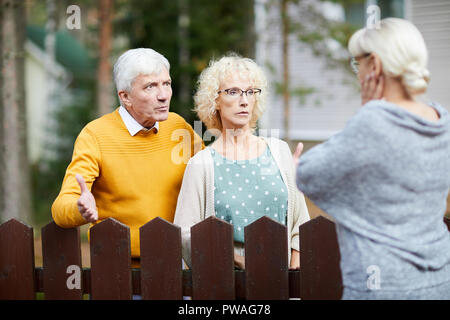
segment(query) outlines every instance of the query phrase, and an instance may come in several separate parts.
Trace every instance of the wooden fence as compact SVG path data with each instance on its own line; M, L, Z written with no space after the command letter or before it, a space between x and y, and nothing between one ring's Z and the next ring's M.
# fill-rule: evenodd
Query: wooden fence
M42 228L43 267L35 267L33 229L13 218L0 226L0 299L36 299L36 292L43 292L45 299L82 299L84 294L90 294L91 299L131 299L133 294L141 295L143 299L180 299L184 296L190 296L194 299L230 300L237 299L286 299L291 298L314 299L340 299L342 292L342 283L339 265L340 256L333 222L323 217L316 218L300 226L300 252L301 270L288 270L288 245L286 238L286 227L264 216L245 228L246 270L235 270L233 259L233 226L213 216L192 227L192 270L181 270L181 235L180 228L160 218L155 218L140 228L141 258L140 268L132 268L130 254L130 232L127 226L111 218L105 220L90 229L90 268L82 268L79 228L66 229L60 228L53 222ZM450 221L445 221L450 230Z

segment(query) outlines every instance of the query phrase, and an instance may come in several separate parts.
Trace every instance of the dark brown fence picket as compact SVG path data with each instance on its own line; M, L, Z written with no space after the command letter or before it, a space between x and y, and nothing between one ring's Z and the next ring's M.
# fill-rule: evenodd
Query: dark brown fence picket
M141 294L143 299L160 300L177 300L182 298L182 276L181 263L182 259L181 246L181 229L161 218L157 217L140 228L141 271Z
M246 276L246 298L250 300L265 300L269 299L274 300L281 300L289 298L289 288L288 265L287 259L288 255L287 228L275 221L265 216L254 222L245 228L245 254Z
M233 226L213 216L193 226L191 230L192 275L193 299L212 300L231 300L235 298L234 258L233 241Z
M342 279L340 267L340 255L335 228L335 223L321 216L320 216L300 226L299 232L300 232L300 292L301 299L340 299L342 295Z
M130 248L130 232L129 227L112 218L108 218L90 229L91 278L91 295L92 299L113 300L131 299L132 293L131 261Z
M13 219L0 225L0 299L36 299L36 292L45 292L45 299L81 299L83 293L90 293L93 299L130 299L133 291L142 294L143 299L179 299L184 295L192 295L194 299L286 299L294 297L305 299L340 299L342 294L342 278L339 264L340 260L339 248L334 223L321 216L300 226L300 271L288 271L288 246L285 227L267 217L259 219L245 229L246 271L233 271L233 226L213 216L191 228L192 240L192 270L181 271L181 235L178 227L160 218L153 220L140 228L141 250L141 268L131 270L130 247L130 233L128 227L111 218L90 229L91 268L81 271L81 287L70 290L67 284L72 274L68 273L68 266L81 267L80 233L78 228L62 229L52 222L42 229L43 267L34 268L33 228ZM450 231L450 219L444 217L444 221Z
M81 256L80 235L79 228L64 229L51 222L42 228L42 243L43 265L43 284L45 299L50 300L64 299L77 300L82 299L83 290L82 289L82 265Z
M35 299L35 279L34 275L35 271L34 260L34 249L33 228L30 227L15 219L11 219L0 226L0 300L11 299L17 299L26 300Z

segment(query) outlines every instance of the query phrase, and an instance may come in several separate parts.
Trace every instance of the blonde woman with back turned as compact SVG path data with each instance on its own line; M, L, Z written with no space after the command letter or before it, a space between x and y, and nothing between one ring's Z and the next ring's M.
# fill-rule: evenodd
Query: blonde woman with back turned
M427 67L428 54L422 35L412 23L398 18L382 19L378 29L361 29L352 36L348 46L352 58L352 65L358 75L361 85L362 107L341 132L322 144L311 149L300 158L297 173L297 185L301 191L335 219L341 256L341 266L344 288L343 299L450 299L450 235L443 220L450 183L450 117L448 111L437 103L426 104L418 101L416 97L426 91L430 77Z

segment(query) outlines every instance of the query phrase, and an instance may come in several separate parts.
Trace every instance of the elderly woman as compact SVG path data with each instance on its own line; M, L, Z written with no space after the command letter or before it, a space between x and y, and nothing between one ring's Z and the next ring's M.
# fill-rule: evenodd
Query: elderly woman
M335 219L341 255L341 266L344 288L343 299L450 299L450 235L443 221L450 184L450 117L448 111L436 103L426 104L418 101L416 96L426 91L429 80L429 73L427 69L427 51L423 38L414 25L404 19L388 18L381 21L380 29L363 29L356 32L349 41L349 50L362 87L363 108L352 118L341 132L322 144L311 149L300 158L297 173L297 186L320 207Z
M190 243L190 228L210 216L214 216L232 224L234 228L235 265L240 268L245 268L244 260L244 228L263 216L267 216L282 224L287 226L288 234L290 268L299 268L299 241L298 232L300 224L310 220L304 197L295 186L295 169L289 147L285 142L274 138L264 138L253 135L257 120L263 112L267 83L263 72L252 59L231 55L213 62L201 73L195 98L196 111L199 117L216 137L215 141L208 147L194 156L187 165L178 200L174 223L182 227L183 258L187 264L191 266Z

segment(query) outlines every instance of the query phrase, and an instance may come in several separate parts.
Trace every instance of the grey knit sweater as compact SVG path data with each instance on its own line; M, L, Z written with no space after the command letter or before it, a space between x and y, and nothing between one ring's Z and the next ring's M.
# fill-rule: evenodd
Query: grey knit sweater
M431 105L440 113L440 120L436 122L426 120L396 105L380 100L368 102L348 123L344 130L304 154L297 169L297 184L300 190L322 209L335 219L341 255L341 266L344 288L361 291L362 295L372 290L389 293L431 287L450 281L450 235L443 221L450 184L450 116L446 109L436 104Z

